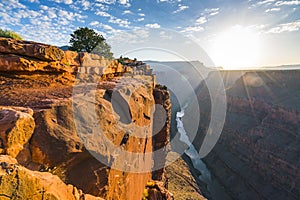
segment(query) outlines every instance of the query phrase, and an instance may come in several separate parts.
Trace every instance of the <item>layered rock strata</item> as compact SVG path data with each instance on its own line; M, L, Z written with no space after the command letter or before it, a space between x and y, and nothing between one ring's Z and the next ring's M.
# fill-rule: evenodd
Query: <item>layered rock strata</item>
M154 176L151 172L153 167L158 165L157 162L164 162L167 150L162 147L168 145L169 131L169 118L163 125L155 140L152 129L154 121L155 103L160 104L166 109L169 117L170 108L168 90L156 87L155 78L148 66L137 66L123 65L114 60L109 60L93 54L79 53L68 51L64 52L55 47L38 43L0 38L0 105L5 106L0 111L1 153L15 157L17 161L2 161L11 165L14 169L11 174L1 173L1 179L0 184L10 187L4 180L13 179L12 188L15 182L24 182L12 190L19 197L30 198L36 194L45 196L40 199L51 197L58 199L95 198L89 195L101 197L107 199L141 199L146 185L154 177L158 180L165 181L162 170ZM157 160L152 156L152 152L161 147L164 153L162 159ZM2 187L1 191L6 197L11 198L10 190ZM90 122L97 123L100 129L95 132ZM103 146L108 140L116 151ZM26 187L25 182L33 183ZM5 163L2 170L7 171ZM16 177L20 172L25 175ZM91 120L87 117L97 116ZM65 193L58 192L66 189ZM48 178L42 180L43 175Z

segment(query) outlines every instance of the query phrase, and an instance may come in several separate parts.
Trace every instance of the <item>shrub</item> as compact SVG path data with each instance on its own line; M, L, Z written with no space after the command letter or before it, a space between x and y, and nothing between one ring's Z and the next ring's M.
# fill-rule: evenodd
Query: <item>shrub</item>
M4 30L0 29L0 37L10 38L18 40L22 40L23 39L18 33L8 30Z

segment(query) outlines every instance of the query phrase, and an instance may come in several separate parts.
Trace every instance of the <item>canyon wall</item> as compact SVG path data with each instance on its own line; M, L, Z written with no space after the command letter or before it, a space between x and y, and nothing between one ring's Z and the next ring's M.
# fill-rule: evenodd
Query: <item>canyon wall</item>
M233 199L297 199L300 195L300 176L299 172L300 162L299 157L300 135L299 91L300 87L299 82L300 70L281 71L283 70L267 71L262 71L247 72L233 83L228 84L224 81L227 97L227 108L226 119L220 139L214 148L204 159L214 178L222 185L229 196ZM210 109L211 103L207 87L203 83L198 90L198 98L201 109L201 122L197 137L194 141L194 145L199 149L204 137L207 132L210 118Z

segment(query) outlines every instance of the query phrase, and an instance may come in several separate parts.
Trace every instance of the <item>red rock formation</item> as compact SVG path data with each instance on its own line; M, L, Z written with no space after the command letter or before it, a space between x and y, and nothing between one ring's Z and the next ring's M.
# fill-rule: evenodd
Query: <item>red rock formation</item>
M11 156L16 157L23 148L24 145L28 142L32 135L34 130L35 126L34 120L32 116L33 112L31 109L22 108L18 107L0 107L0 152Z
M12 152L11 155L15 156L20 164L28 168L18 167L14 174L24 169L28 175L21 177L22 181L35 181L39 182L40 176L51 177L43 182L53 197L60 199L72 199L74 195L78 196L76 190L71 187L72 193L57 177L53 178L43 170L59 176L67 184L71 184L80 189L85 193L103 197L107 199L141 199L147 182L152 179L151 170L156 161L152 157L153 148L157 148L168 143L169 131L169 120L165 125L163 130L158 135L162 142L155 144L152 140L152 130L154 106L155 102L162 104L170 112L169 94L166 90L155 90L156 96L153 96L154 79L151 74L147 76L130 74L131 70L115 61L105 59L96 55L80 54L68 51L64 52L55 47L36 43L9 39L0 39L0 94L0 105L15 106L27 106L33 109L33 118L28 114L25 127L32 127L29 131L22 129L27 132L21 135L18 140L13 140L12 145L6 143L6 119L15 120L21 120L21 118L1 115L0 120L1 136L4 146L2 153ZM104 132L100 134L88 134L94 128L90 125L86 127L86 132L78 135L78 120L73 114L75 109L78 114L89 115L94 109L98 117L94 119ZM101 148L105 138L117 147L127 153L120 156L116 155L109 149ZM68 190L67 193L58 194L50 188L51 182L58 185L59 189ZM25 188L34 193L42 189L39 184L34 185ZM95 93L88 87L92 80L97 85ZM112 100L116 100L124 105L114 104ZM18 109L10 112L16 113L18 117ZM161 179L162 173L155 177ZM17 178L3 174L4 177ZM124 72L128 72L126 76L121 76ZM135 153L139 153L140 157L135 157ZM28 192L28 199L33 194ZM35 170L40 172L33 172L27 169ZM102 159L96 160L95 155ZM96 98L90 101L94 94ZM84 143L83 139L91 141ZM154 97L160 98L156 102ZM20 188L25 187L23 183ZM22 128L14 127L18 130ZM22 135L26 135L24 140Z
M71 185L67 185L61 181L58 177L46 172L41 172L31 171L22 166L18 165L17 161L11 157L7 156L0 155L0 199L28 199L37 200L52 199L75 200L85 199L88 200L100 200L103 198L96 197L86 194L82 193L82 191Z

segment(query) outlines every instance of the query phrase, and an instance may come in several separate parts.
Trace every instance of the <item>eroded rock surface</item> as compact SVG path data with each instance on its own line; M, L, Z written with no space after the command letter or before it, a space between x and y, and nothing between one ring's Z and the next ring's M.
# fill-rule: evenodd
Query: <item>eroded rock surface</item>
M32 135L35 127L35 123L33 117L33 110L19 107L4 107L0 106L0 151L2 154L6 154L11 156L16 157L23 148L26 143L28 142Z
M155 96L155 77L144 63L140 66L125 66L114 60L108 60L97 55L67 51L62 51L55 47L38 43L5 39L0 39L0 105L12 107L5 111L0 110L0 124L2 144L2 154L9 154L17 158L18 164L14 161L9 165L13 168L10 173L6 173L8 165L3 166L0 193L9 198L16 198L41 199L45 198L62 199L95 198L89 195L99 196L108 199L141 199L147 182L153 180L152 167L157 165L152 156L153 149L168 144L169 132L169 120L164 123L161 131L158 135L162 141L153 141L152 128L154 119L155 103L159 103L170 111L169 95L166 89L159 89L159 99ZM165 181L163 171L154 177L158 180ZM104 144L108 141L115 147L113 151ZM91 122L95 122L101 129L95 129ZM12 138L20 139L6 140L11 132ZM19 106L32 108L16 108L10 106ZM7 180L13 180L11 184L7 184ZM96 116L90 120L89 116L94 116L93 112ZM4 159L3 163L10 163ZM14 194L8 193L15 190ZM17 188L15 183L19 184Z
M71 185L67 185L63 182L56 176L46 172L41 172L33 171L29 170L22 166L18 165L17 161L10 156L0 155L0 199L11 199L15 200L20 199L25 199L40 200L53 199L62 200L60 199L69 200L79 200L83 199L90 200L101 200L102 198L84 194L82 191Z

